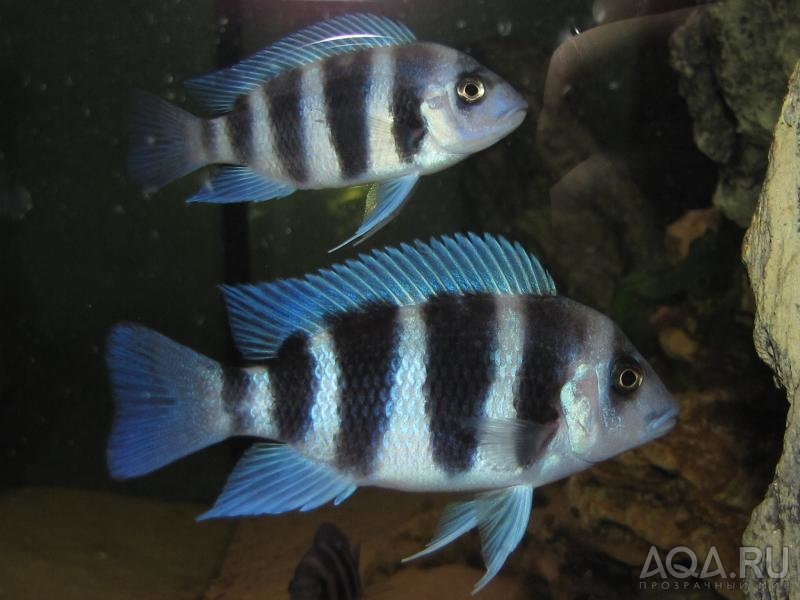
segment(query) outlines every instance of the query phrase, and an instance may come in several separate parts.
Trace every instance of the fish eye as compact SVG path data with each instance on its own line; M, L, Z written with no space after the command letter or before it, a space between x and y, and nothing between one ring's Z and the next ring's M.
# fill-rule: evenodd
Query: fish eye
M469 104L473 104L478 102L485 96L485 85L480 79L472 78L465 78L458 83L457 90L457 94L461 99Z
M612 373L612 385L617 392L624 395L629 395L636 391L643 383L644 376L642 368L636 360L629 358L616 361Z

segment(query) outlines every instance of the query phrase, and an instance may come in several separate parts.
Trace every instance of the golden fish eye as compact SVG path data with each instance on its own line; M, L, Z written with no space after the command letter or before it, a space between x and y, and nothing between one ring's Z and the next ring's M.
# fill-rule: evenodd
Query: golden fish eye
M457 85L457 93L460 98L466 102L472 104L479 102L485 96L485 86L481 80L473 78L465 78Z
M615 366L612 375L612 384L615 390L624 395L629 395L638 389L643 382L643 372L641 366L633 360L629 360L624 362L618 362Z

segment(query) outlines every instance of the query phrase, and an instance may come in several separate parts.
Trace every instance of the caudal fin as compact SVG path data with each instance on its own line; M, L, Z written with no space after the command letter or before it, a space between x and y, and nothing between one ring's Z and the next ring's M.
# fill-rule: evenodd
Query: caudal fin
M186 455L222 440L230 434L230 423L224 411L221 392L222 369L219 364L147 328L124 324L114 327L109 338L107 361L116 404L116 413L109 442L107 456L110 473L114 478L129 478L145 474Z
M129 126L129 143L128 172L131 179L146 188L157 189L206 165L209 161L202 141L203 120L154 95L143 92L136 92L134 96Z

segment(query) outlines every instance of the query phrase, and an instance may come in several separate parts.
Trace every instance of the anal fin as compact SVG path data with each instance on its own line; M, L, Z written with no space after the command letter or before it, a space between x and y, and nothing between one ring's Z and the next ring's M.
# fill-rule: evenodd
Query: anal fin
M261 201L284 197L294 192L295 188L287 184L271 180L245 166L226 165L219 168L213 178L209 181L193 196L186 201L191 202L222 203L230 203L250 201Z
M313 461L301 455L288 445L264 443L252 446L239 461L213 508L200 516L199 521L211 518L266 514L279 514L293 510L306 511L316 508L332 500L338 505L356 490L356 486L350 478L339 473L327 465Z
M389 222L401 209L419 178L418 174L414 173L399 178L373 184L370 188L367 195L363 222L354 235L331 250L333 252L351 243L357 245L373 235Z
M429 554L445 546L476 526L479 528L482 544L482 554L487 571L473 589L473 594L478 592L490 582L502 567L510 553L517 547L525 533L530 516L533 496L533 488L529 486L516 486L484 493L469 501L452 504L446 508L434 538L424 550L403 560L403 563Z

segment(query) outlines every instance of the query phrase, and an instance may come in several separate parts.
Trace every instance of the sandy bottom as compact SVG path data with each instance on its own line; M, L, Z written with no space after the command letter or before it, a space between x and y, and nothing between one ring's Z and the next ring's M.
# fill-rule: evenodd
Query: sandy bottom
M168 599L199 598L217 573L233 532L234 524L230 522L196 523L195 517L204 507L195 505L166 503L105 493L54 488L33 488L5 492L0 497L0 597L17 600L37 599Z
M433 534L441 510L450 498L441 495L435 498L377 490L360 490L341 507L327 507L310 513L248 519L197 523L194 518L207 507L192 504L170 503L98 492L53 488L34 488L9 491L0 496L0 598L19 599L161 599L254 599L288 598L287 587L298 561L309 548L318 525L326 521L336 524L360 550L360 570L367 598L385 599L416 598L422 599L467 598L483 572L477 539L474 534L428 559L402 566L400 559L421 549ZM501 574L478 597L482 599L519 597L519 579Z

